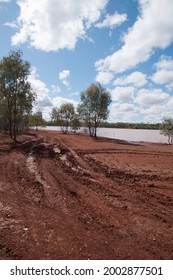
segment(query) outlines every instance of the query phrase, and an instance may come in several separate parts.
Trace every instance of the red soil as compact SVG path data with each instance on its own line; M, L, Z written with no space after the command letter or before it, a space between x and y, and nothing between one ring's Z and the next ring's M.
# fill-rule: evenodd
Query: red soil
M40 132L35 135L25 135L18 138L21 143L12 144L7 136L0 135L0 259L145 259L173 259L173 147L169 145L140 143L135 145L125 142L101 138L97 140L81 135L63 135L59 133L51 131L47 132Z

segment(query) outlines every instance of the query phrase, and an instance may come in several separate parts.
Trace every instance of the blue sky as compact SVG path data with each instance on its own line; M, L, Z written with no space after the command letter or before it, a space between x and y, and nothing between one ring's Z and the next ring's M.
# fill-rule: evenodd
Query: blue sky
M110 107L110 114L109 121L144 122L154 123L161 121L165 116L173 117L173 0L74 0L0 0L0 36L1 40L0 51L0 59L8 54L10 50L23 50L23 58L31 62L31 72L29 79L33 89L37 94L37 101L34 107L34 111L41 110L45 118L49 118L52 107L58 107L65 102L72 102L76 107L80 100L80 93L86 89L92 83L99 82L111 93L113 102Z

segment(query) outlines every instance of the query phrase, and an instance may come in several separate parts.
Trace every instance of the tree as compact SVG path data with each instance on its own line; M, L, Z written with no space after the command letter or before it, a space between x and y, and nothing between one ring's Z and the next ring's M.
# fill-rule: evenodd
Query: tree
M102 121L106 120L108 118L109 112L108 108L112 100L111 99L110 93L98 83L97 84L93 84L83 92L81 94L81 102L78 107L78 111L82 119L88 127L90 136L93 137L91 136L97 137L97 129Z
M30 70L30 64L26 61L22 60L22 51L11 51L8 56L3 58L0 62L0 95L1 103L3 103L4 108L3 117L8 128L11 139L16 140L16 135L20 128L20 126L23 122L23 118L31 112L33 103L35 99L35 94L32 92L31 87L27 79L30 73L29 68Z
M4 99L0 91L0 131L4 131L6 134L8 130L8 128L7 113L5 109L5 104Z
M81 123L79 119L79 115L77 114L75 114L73 120L71 122L71 129L75 134L76 132L76 131L80 129L81 125Z
M59 109L55 107L52 109L50 116L51 118L51 126L52 124L55 125L60 126L59 113L58 114L59 110Z
M75 118L75 109L73 104L71 103L63 103L60 108L53 108L52 111L51 116L51 120L55 122L56 123L60 124L62 132L64 133L68 133L69 126L71 126L72 122Z
M160 128L161 132L160 133L168 137L168 142L169 144L173 144L173 119L171 118L164 118L162 124L161 123Z
M30 126L35 126L36 130L38 130L38 126L44 126L45 124L45 122L42 115L42 112L39 111L35 113L30 116L30 120L29 123L30 121Z

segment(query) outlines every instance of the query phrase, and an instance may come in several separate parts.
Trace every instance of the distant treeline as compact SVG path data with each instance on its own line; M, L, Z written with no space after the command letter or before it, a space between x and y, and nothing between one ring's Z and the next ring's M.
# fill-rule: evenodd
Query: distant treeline
M103 122L101 123L100 123L99 127L112 128L120 128L137 129L152 129L159 130L161 125L160 123L150 124L152 123L138 123L122 122L118 122L114 123L110 122ZM44 124L47 126L60 126L60 122L59 124L51 121L48 121ZM84 127L85 125L81 123L81 127Z
M113 128L120 128L137 129L154 129L158 130L160 129L160 125L162 124L159 123L152 124L150 123L142 123L144 122L138 123L123 122L119 122L113 123L105 122L100 124L100 127Z

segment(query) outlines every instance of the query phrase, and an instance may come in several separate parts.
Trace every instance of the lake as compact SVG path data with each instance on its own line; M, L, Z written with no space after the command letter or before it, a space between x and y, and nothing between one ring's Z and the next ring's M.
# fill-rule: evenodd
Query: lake
M98 130L97 135L100 136L110 138L123 140L133 142L139 142L144 141L142 142L161 143L168 143L168 138L165 136L160 134L160 130L156 130L138 129L130 129L110 128L98 128ZM40 129L48 130L52 130L59 131L61 130L59 126L48 126ZM87 128L82 128L78 131L80 132L84 132L86 129Z

